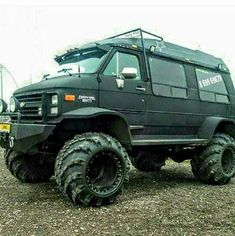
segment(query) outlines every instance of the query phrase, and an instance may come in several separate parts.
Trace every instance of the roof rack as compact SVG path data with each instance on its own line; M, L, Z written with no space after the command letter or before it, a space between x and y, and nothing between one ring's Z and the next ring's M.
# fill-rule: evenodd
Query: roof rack
M164 40L163 37L162 37L158 35L156 35L147 31L140 29L142 28L139 28L129 31L113 36L106 38L107 39L111 39L116 38L118 37L127 35L133 33L139 32L141 37L141 34L143 37L143 34L147 34L151 36L155 37L161 40L162 41Z
M164 41L163 37L154 34L143 30L141 28L137 28L132 30L109 37L95 42L89 43L78 49L76 48L68 51L60 56L56 56L55 60L59 63L68 55L75 54L79 51L84 50L88 48L95 47L102 47L106 45L111 45L123 47L129 47L138 46L139 50L143 51L143 57L146 69L146 80L150 79L150 70L148 64L147 53L157 54L159 56L188 63L222 71L229 72L227 67L223 60L207 53L196 50L191 49L184 47L168 42Z
M147 75L147 79L151 78L150 77L149 68L148 69L147 57L146 50L144 42L144 34L145 34L158 38L160 41L164 41L163 37L160 36L141 29L142 28L136 28L138 29L131 30L114 36L106 38L107 39L112 39L117 38L121 36L126 36L130 35L132 38L139 37L140 37L141 43L143 49L145 65L146 65ZM137 33L139 34L136 34Z

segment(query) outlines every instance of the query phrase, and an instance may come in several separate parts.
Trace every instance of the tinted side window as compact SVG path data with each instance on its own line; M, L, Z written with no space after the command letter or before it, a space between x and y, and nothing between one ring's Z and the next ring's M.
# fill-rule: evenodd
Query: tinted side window
M156 58L150 57L149 60L150 70L152 81L153 91L155 95L158 95L171 97L186 98L187 96L186 84L186 80L184 68L182 64L164 60Z
M103 73L104 75L115 76L119 76L123 69L123 68L127 67L136 68L137 70L137 78L141 79L140 78L140 69L138 57L136 55L125 53L120 52L116 52L113 56Z
M204 101L219 102L224 103L228 103L228 94L224 81L222 77L219 73L201 69L196 68L196 74L198 83L200 99Z

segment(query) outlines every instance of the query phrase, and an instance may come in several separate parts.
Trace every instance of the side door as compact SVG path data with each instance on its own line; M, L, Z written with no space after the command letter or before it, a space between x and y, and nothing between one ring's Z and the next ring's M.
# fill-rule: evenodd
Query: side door
M101 81L99 84L99 107L105 108L118 111L124 114L128 121L132 125L144 125L144 118L146 103L146 83L144 80L144 74L142 69L143 61L142 56L140 53L127 50L118 49L114 49L110 55L101 72L100 73L100 77ZM126 71L136 71L136 75L132 76L126 76L122 72Z
M150 56L148 59L150 71L151 81L148 86L149 93L148 91L147 117L146 128L149 135L156 135L156 138L165 139L194 138L196 131L191 113L192 113L191 99L188 84L186 77L187 77L184 64L177 61L155 56Z

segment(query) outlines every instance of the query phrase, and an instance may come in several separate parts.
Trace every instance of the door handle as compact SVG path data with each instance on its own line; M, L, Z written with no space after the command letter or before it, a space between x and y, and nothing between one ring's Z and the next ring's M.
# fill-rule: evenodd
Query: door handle
M142 91L146 91L146 88L139 86L138 87L137 85L136 90Z

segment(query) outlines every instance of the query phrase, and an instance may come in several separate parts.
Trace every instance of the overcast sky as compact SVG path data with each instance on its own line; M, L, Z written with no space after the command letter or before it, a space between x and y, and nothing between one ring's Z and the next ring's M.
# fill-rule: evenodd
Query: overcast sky
M157 34L163 36L165 40L195 49L199 49L223 58L228 65L231 71L235 74L235 35L234 30L235 6L223 1L223 3L214 5L199 1L199 4L188 5L184 4L174 5L166 4L168 5L158 4L152 5L145 1L147 5L139 4L133 5L131 1L127 4L120 0L120 4L110 5L103 3L99 6L86 1L80 1L84 4L68 5L69 1L56 5L31 5L27 4L15 5L6 5L0 4L0 63L7 67L14 76L20 86L31 81L35 82L41 79L43 74L50 72L55 67L54 56L73 46L78 46L88 41L92 41L124 31L139 27ZM13 84L5 74L4 79L4 90L5 97L9 97L10 93L15 89ZM213 3L216 1L209 1Z

